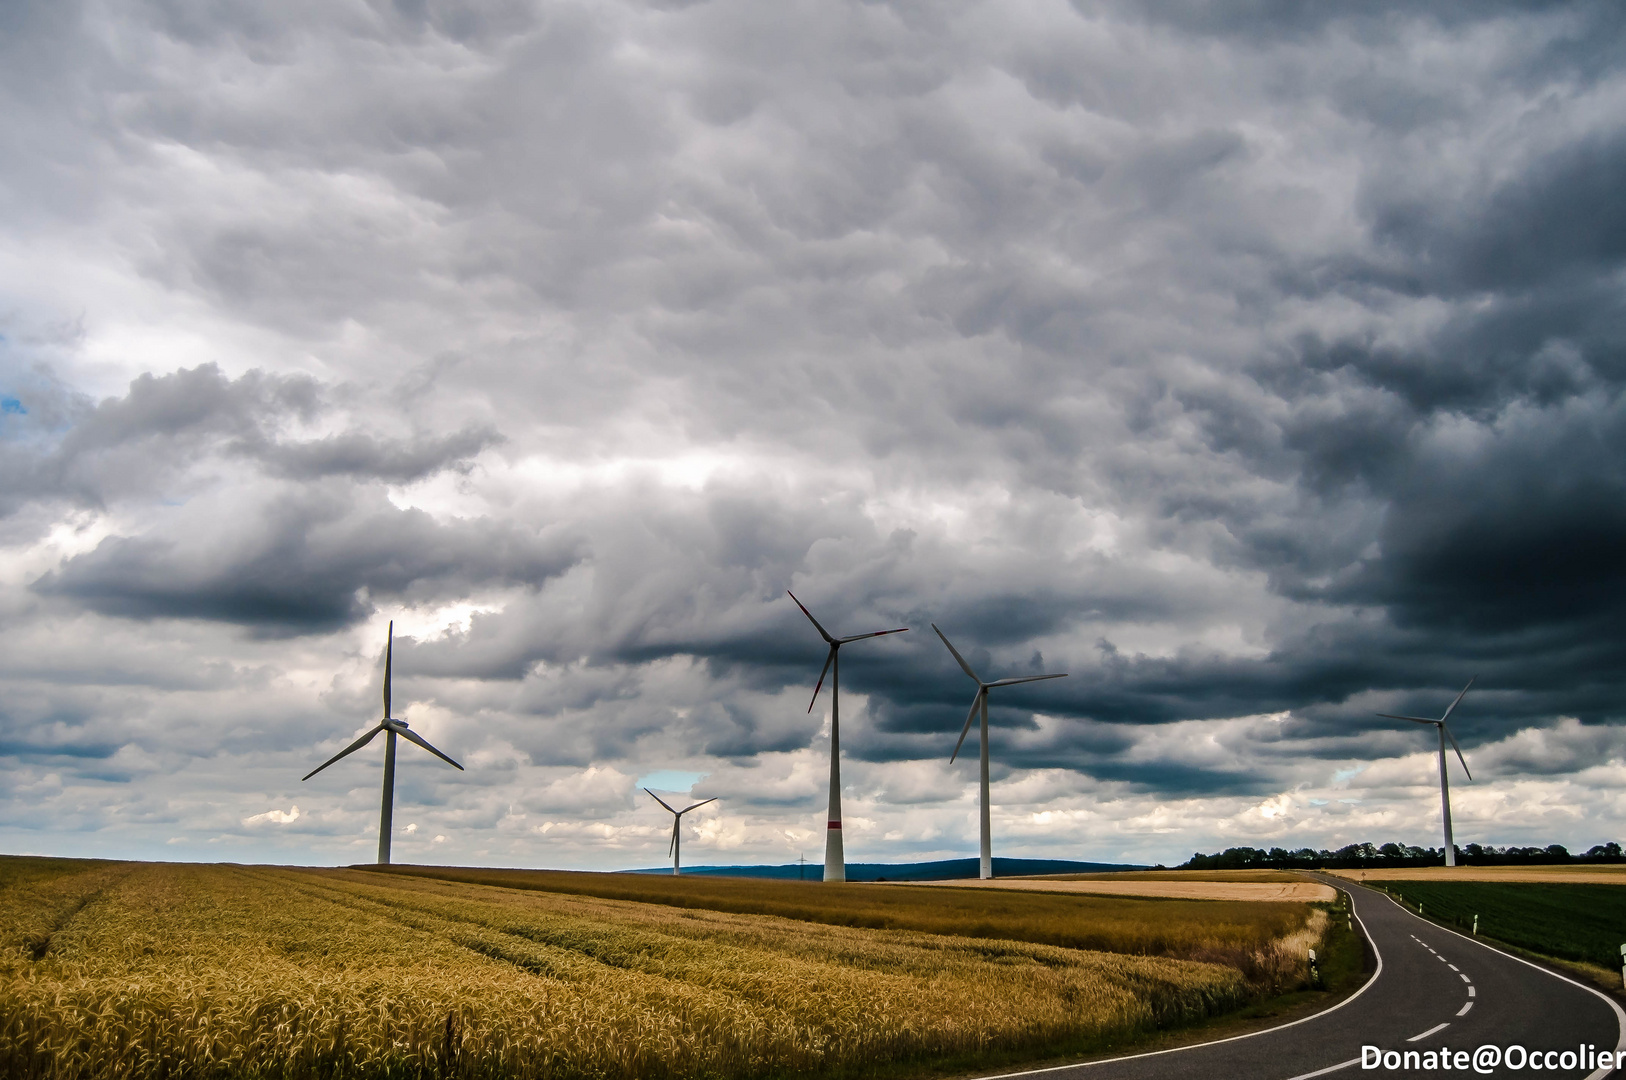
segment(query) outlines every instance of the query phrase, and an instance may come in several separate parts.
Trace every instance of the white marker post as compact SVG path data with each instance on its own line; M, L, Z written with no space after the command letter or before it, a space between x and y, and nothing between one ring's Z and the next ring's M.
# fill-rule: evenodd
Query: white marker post
M1477 937L1478 924L1479 918L1478 914L1473 915L1473 928L1472 932L1473 936ZM1626 952L1626 946L1623 946L1623 952Z
M1621 944L1621 951L1623 959L1623 966L1622 970L1623 978L1623 984L1626 984L1626 944Z

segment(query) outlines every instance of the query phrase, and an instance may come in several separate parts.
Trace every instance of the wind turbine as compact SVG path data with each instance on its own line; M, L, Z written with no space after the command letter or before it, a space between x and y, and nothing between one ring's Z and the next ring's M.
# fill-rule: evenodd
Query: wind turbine
M1445 722L1471 687L1478 676L1474 676L1438 720L1390 714L1376 714L1384 718L1400 719L1437 726L1439 738L1439 770L1441 791L1445 853L1445 866L1451 867L1456 865L1453 840L1448 787L1447 760L1445 750L1447 737L1456 752L1468 778L1473 779L1459 746Z
M830 649L808 709L809 714L816 701L826 673L832 674L832 716L830 782L824 876L825 882L842 882L846 881L840 797L839 742L839 648L846 643L907 631L908 627L838 638L832 637L801 603L787 590L792 599L815 627Z
M389 864L392 827L394 783L397 736L403 737L435 755L461 771L463 766L437 749L409 729L407 722L391 717L391 677L393 642L393 621L390 621L386 656L386 664L383 682L383 719L374 727L342 751L302 778L303 782L339 760L367 745L382 731L387 735L384 765L379 843L377 863L383 865Z
M973 721L980 711L980 741L981 745L980 776L980 879L993 879L991 848L989 776L988 693L992 688L1063 677L1068 673L1063 673L1009 678L986 682L979 677L936 625L931 625L965 673L979 685L950 762L955 760Z
M666 809L674 815L672 838L668 853L673 857L673 875L677 876L680 872L680 831L681 817L686 813L717 800L717 796L692 805L681 811L676 810L647 788L643 789Z

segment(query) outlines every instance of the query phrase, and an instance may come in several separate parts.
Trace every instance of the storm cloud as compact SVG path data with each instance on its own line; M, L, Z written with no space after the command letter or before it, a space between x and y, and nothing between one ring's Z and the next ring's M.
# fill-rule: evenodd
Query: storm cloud
M402 858L609 867L658 862L662 822L633 797L648 775L723 798L699 832L707 861L789 860L820 842L829 690L807 711L824 648L787 588L836 633L911 628L842 652L850 855L862 859L965 854L975 828L973 773L946 762L974 689L929 629L940 625L984 676L1068 671L992 699L997 844L1004 853L1163 862L1231 843L1431 842L1428 741L1372 714L1437 711L1474 675L1456 730L1477 770L1456 814L1463 841L1582 845L1620 837L1626 460L1626 19L1613 4L845 4L436 2L268 8L155 3L9 5L0 20L0 536L8 567L0 579L0 842L17 850L337 861L366 857L376 775L353 761L302 787L296 779L375 715L384 625L396 622L396 702L470 773L402 766Z

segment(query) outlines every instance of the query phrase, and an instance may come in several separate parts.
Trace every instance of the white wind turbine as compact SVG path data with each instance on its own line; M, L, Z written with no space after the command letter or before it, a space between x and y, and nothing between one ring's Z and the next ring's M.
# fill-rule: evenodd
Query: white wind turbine
M367 745L381 732L386 732L387 738L385 753L379 842L377 862L382 865L389 865L392 827L394 783L397 736L402 736L462 771L462 766L410 730L406 722L391 717L391 676L393 641L393 621L390 621L386 655L386 664L383 682L383 719L374 727L342 751L303 777L302 782L343 758Z
M1067 673L1007 678L990 682L982 681L938 627L931 625L965 673L979 685L950 762L955 760L973 721L980 711L980 736L981 750L980 773L980 879L993 879L992 863L989 782L989 766L988 691L993 688L1062 677L1066 677Z
M677 876L680 872L680 831L681 817L687 813L711 802L717 801L717 796L692 805L681 811L675 809L647 788L643 789L674 816L672 836L669 852L673 859L673 875Z
M825 674L830 673L832 677L832 711L830 779L824 876L825 882L845 882L845 867L840 796L839 745L839 648L845 644L864 639L905 632L908 628L881 631L840 638L832 637L791 592L792 599L812 623L829 646L827 657L808 709L810 714L820 691Z
M1391 714L1376 714L1384 718L1400 719L1437 726L1439 740L1439 770L1442 804L1445 854L1445 865L1449 867L1456 865L1453 839L1448 787L1447 760L1445 750L1448 737L1470 781L1471 773L1458 745L1445 722L1469 690L1478 676L1474 676L1438 720Z

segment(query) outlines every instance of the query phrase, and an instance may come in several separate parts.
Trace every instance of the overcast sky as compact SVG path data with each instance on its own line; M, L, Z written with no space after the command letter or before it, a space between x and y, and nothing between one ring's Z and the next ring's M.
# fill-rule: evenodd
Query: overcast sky
M806 711L824 649L787 587L835 633L912 629L843 650L846 856L883 862L976 854L976 755L947 762L974 689L929 628L935 620L985 676L1069 672L992 698L995 854L1166 863L1220 847L1441 841L1432 731L1375 712L1439 713L1477 675L1453 723L1474 779L1451 762L1457 842L1594 844L1626 835L1626 10L1620 4L1065 2L252 2L10 0L0 23L0 851L319 864L370 861L377 843L380 742L303 783L298 778L377 721L386 624L396 621L395 713L468 768L463 774L403 745L395 817L396 860L611 869L662 863L670 820L638 787L720 801L688 817L691 863L823 861L829 690Z

